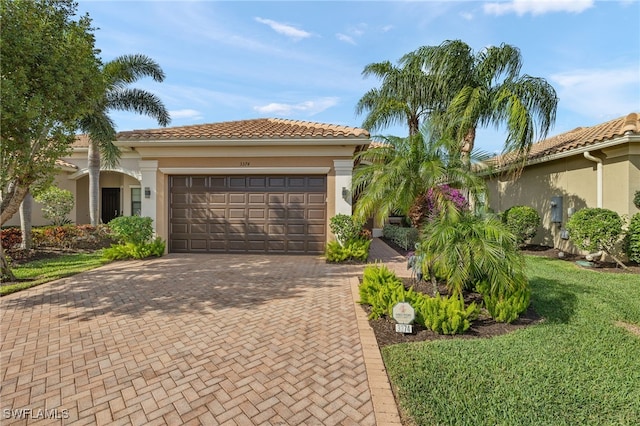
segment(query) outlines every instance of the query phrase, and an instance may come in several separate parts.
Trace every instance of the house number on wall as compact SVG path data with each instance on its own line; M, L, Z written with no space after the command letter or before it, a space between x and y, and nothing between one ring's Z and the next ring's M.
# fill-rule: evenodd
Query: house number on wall
M250 166L250 162L248 162L242 161L241 163L240 161L240 166L243 167L248 167Z

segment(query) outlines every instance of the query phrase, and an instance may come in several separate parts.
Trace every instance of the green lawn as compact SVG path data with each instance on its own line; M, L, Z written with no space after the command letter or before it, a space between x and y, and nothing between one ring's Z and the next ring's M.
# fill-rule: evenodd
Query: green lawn
M418 425L640 425L640 337L615 325L616 320L640 325L640 275L603 273L580 269L571 263L537 257L527 257L527 269L532 287L532 303L537 312L547 319L541 324L491 339L453 340L396 345L383 348L383 356L391 380L398 396L401 410Z
M12 270L17 278L24 281L15 284L7 285L3 284L0 288L0 295L5 295L51 281L72 275L101 266L108 262L103 259L100 251L92 253L87 253L63 255L55 258L29 262L24 264L15 266Z

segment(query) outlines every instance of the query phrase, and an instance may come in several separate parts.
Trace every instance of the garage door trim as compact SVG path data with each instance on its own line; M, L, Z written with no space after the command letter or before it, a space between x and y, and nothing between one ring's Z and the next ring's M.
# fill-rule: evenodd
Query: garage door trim
M244 175L259 174L275 174L290 175L294 174L317 175L326 175L330 172L330 167L256 167L212 168L196 168L192 167L178 168L173 168L158 168L163 173L169 175L194 175L198 174L207 175L225 175L240 174Z

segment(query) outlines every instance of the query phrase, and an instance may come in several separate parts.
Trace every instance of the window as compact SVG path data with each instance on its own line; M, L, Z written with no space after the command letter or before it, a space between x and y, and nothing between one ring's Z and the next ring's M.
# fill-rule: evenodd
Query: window
M141 214L141 188L137 187L139 188L131 188L131 215L134 216L140 216Z

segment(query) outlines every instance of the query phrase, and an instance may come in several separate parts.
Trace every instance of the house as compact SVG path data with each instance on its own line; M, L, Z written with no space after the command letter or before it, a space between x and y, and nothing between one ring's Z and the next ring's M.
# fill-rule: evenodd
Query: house
M338 213L351 214L350 192L354 153L370 144L370 136L367 130L344 126L292 120L264 118L199 125L119 132L115 143L121 150L122 156L117 168L100 171L100 212L104 223L119 215L139 215L151 217L158 236L166 240L169 252L263 253L323 253L326 242L330 239L329 219ZM77 224L89 224L89 187L87 163L88 138L79 136L73 146L73 154L58 161L59 173L55 185L73 192L76 204L69 218ZM34 207L33 224L46 225L38 209ZM20 223L15 216L12 224Z
M484 172L488 186L488 205L494 212L502 212L514 205L526 205L535 208L542 218L542 224L532 242L574 253L580 252L569 242L566 227L569 217L579 209L599 207L612 210L623 216L629 217L640 211L633 203L634 193L640 190L640 113L631 113L625 116L590 127L581 127L547 139L533 145L526 160L526 164L518 178L504 172L514 159L508 155L499 156L489 161L493 169Z

